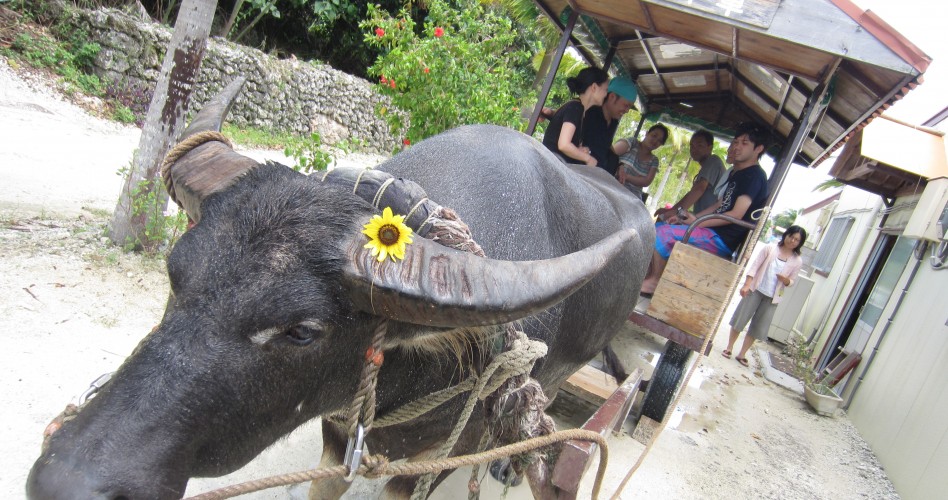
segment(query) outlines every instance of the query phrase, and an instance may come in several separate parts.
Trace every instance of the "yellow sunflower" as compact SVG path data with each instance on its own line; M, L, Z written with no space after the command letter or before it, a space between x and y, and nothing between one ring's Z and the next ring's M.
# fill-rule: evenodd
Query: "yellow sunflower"
M404 215L394 215L390 207L384 207L382 216L376 215L364 226L363 233L369 238L369 242L363 248L371 248L373 256L378 255L377 261L381 262L385 260L386 256L390 256L394 262L405 257L406 244L412 243L412 229L404 224Z

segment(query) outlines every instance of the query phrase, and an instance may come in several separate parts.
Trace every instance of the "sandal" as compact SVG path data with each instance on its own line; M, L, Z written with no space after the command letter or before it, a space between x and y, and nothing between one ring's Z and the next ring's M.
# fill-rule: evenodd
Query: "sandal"
M722 351L722 356L728 359L730 359L732 355L732 351L726 349Z
M747 359L745 358L737 357L735 358L737 362L746 367L749 367L749 363Z

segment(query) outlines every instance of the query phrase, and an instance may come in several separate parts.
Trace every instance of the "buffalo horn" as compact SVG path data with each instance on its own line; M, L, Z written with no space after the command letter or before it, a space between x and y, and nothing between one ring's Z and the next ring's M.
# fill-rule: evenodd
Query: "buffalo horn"
M407 247L404 260L378 262L363 245L366 240L355 238L348 243L345 276L350 295L356 307L374 314L407 323L444 327L482 326L506 323L540 312L563 300L601 272L629 243L638 237L636 230L628 229L618 232L585 249L561 257L536 261L506 261L489 259L449 248L427 239L418 237Z
M261 164L232 150L230 145L215 139L207 139L182 156L162 172L166 186L173 199L186 211L190 218L196 222L200 221L200 204L207 196L225 190L231 186L243 175ZM223 121L245 82L242 76L232 82L220 93L205 105L182 134L180 141L184 143L190 138L199 139L202 132L220 132Z

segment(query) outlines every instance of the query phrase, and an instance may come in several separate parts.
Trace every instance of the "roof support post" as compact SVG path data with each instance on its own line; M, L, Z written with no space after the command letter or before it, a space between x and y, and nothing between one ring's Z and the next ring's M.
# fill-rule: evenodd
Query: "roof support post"
M609 50L603 60L602 69L608 71L612 63L617 52L618 46L619 41L611 41Z
M769 193L766 205L772 206L787 175L789 168L800 149L804 139L812 127L814 118L822 107L820 103L824 98L829 87L830 82L836 73L840 61L838 58L835 64L819 84L814 89L810 95L801 113L800 117L793 126L789 135L789 140L785 145L775 166L768 182Z
M570 14L554 56L542 88L538 96L537 103L531 117L525 133L532 136L535 131L539 118L541 112L553 83L554 79L578 18L579 14L574 8Z

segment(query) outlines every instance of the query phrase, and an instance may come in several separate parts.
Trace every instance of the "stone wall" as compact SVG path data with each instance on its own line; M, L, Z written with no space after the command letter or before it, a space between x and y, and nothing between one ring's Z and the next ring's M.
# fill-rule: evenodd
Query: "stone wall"
M241 75L247 78L247 83L228 116L228 121L238 125L308 134L313 131L320 133L324 143L332 144L343 139L357 142L368 151L390 153L401 141L391 133L388 125L376 112L377 108L393 109L388 99L376 93L369 82L321 64L289 59L277 59L255 49L234 44L219 38L211 38L204 56L198 82L193 91L191 109L196 110L236 76ZM79 11L75 20L89 29L92 39L102 46L95 64L95 72L106 81L154 88L167 46L171 39L171 30L150 20L136 18L111 8L92 11Z

